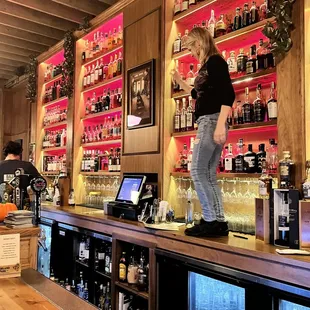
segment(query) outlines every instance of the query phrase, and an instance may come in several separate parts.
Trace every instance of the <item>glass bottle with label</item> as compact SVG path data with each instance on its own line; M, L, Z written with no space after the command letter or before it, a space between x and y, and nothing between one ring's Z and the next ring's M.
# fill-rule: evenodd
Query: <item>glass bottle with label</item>
M138 289L141 291L146 291L148 287L148 277L146 265L146 262L143 250L141 252L140 261L138 269Z
M174 132L180 132L181 128L181 122L180 115L181 117L180 104L180 100L176 100L176 112L174 118Z
M262 99L262 89L261 84L258 84L257 87L256 94L257 96L254 102L253 101L254 111L254 121L257 122L263 122L265 119L265 105Z
M239 74L245 73L246 71L246 65L248 60L248 56L244 54L244 49L240 49L239 54L237 58L237 69Z
M193 5L197 4L197 1L195 0L189 0L189 4L190 6Z
M237 156L235 158L235 171L239 173L243 173L244 171L244 151L243 147L244 145L243 140L244 139L240 138L237 144Z
M194 86L195 76L195 74L193 70L194 70L194 64L190 64L190 69L186 76L187 85L188 83L190 86Z
M185 144L183 144L183 147L181 161L181 172L188 172L188 152L187 145Z
M267 67L266 62L267 64L267 51L264 45L263 39L260 39L259 42L259 46L257 50L257 69L259 70L263 70Z
M256 46L255 44L251 46L250 51L250 57L247 62L246 67L246 73L249 74L255 73L257 70L257 63L256 50Z
M276 139L269 139L269 143L270 143L269 147L268 147L266 152L268 169L269 173L277 173L278 161L278 153L277 146L275 140Z
M251 19L250 20L251 24L257 23L259 20L259 11L258 9L255 1L253 1L252 4L252 6L250 10Z
M257 172L260 173L262 172L262 166L263 162L266 162L266 157L265 144L260 144L259 146L259 150L257 154ZM267 164L266 167L267 169Z
M242 28L242 18L240 14L241 9L242 8L238 7L236 9L236 14L234 18L233 29L233 30L237 30Z
M186 114L186 127L187 131L195 130L194 129L194 111L193 104L193 100L191 96L189 96L189 102Z
M71 189L70 192L68 200L68 204L70 207L74 207L75 206L75 202L74 189Z
M220 18L216 24L215 36L218 37L219 37L226 34L227 26L224 20L224 15L222 14L221 13Z
M233 148L231 143L229 144L228 145L228 150L225 156L225 172L230 173L235 171L235 159L233 153Z
M263 20L267 18L267 14L268 8L267 0L264 0L264 2L260 7L259 13L260 17L260 20Z
M281 203L279 210L278 221L279 238L280 239L276 240L276 244L283 246L289 246L289 201L288 192L282 192Z
M229 58L227 59L228 69L229 67L229 72L231 75L235 75L237 72L237 62L236 58L235 51L231 51L230 54Z
M176 15L180 13L181 11L181 0L175 0L174 3L175 3L174 6L174 15Z
M124 282L126 282L127 278L127 265L126 256L126 252L122 252L122 255L120 259L119 266L119 281Z
M105 259L106 247L106 243L103 241L102 241L99 248L98 248L97 252L98 268L100 271L104 272L105 268Z
M181 52L181 33L178 33L178 37L177 38L174 42L173 49L173 53L175 54Z
M216 23L215 18L214 10L211 10L211 16L208 22L208 30L212 37L214 38L215 36L215 27Z
M245 2L244 7L242 14L242 26L245 27L250 25L250 16L249 5L250 4L246 3Z
M268 111L268 116L270 120L278 119L277 118L277 111L278 109L277 100L275 96L275 82L272 82L271 85L270 96L267 103Z
M305 199L310 199L310 163L309 159L306 163L306 178L302 185L303 197Z
M243 105L242 106L242 119L244 124L249 123L251 123L253 119L253 106L249 101L249 89L250 88L246 87L245 92L245 101Z
M252 144L249 144L248 147L248 151L245 153L244 158L244 172L249 173L253 173L257 172L257 157L255 152L253 152L253 148Z
M105 259L105 270L104 270L107 275L108 273L108 275L112 273L112 250L111 246L108 246L106 250Z
M138 265L136 261L136 257L135 248L134 245L131 252L131 254L128 267L127 278L128 284L134 285L137 284L138 280Z
M172 80L173 86L173 92L176 93L180 91L180 86L174 79ZM178 60L175 60L175 70L178 71L179 71L179 64Z
M182 0L181 9L182 12L187 10L189 7L189 0Z
M188 161L187 165L187 169L190 173L191 169L192 163L192 157L194 145L195 138L193 137L191 137L190 140L190 149L188 153L188 156L187 161Z
M186 28L185 33L182 37L181 40L181 49L182 51L187 49L186 43L188 38L189 30L187 29Z
M261 163L261 167L262 173L259 179L259 194L260 198L268 199L272 188L272 177L268 175L267 164L265 160L264 159Z
M180 118L180 131L186 131L186 98L182 98L182 108Z
M283 151L283 159L279 161L280 175L280 188L289 189L287 188L292 188L294 184L293 179L293 171L294 165L295 165L293 161L290 157L290 152L288 151Z

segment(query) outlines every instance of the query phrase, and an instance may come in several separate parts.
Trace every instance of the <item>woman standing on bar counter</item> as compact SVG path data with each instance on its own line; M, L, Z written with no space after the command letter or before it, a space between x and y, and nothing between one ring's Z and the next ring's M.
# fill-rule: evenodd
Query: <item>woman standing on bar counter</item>
M235 95L228 69L228 65L219 52L212 37L207 29L196 27L189 33L186 44L193 57L194 57L201 63L201 68L195 80L194 88L188 85L182 78L177 70L172 71L173 78L186 92L190 92L193 99L196 99L195 112L195 117L198 124L198 130L194 145L192 160L191 174L202 208L203 218L199 224L185 230L185 234L192 236L205 237L228 236L228 226L225 220L221 194L221 192L217 184L216 169L221 156L222 150L227 138L228 128L227 119L236 96Z

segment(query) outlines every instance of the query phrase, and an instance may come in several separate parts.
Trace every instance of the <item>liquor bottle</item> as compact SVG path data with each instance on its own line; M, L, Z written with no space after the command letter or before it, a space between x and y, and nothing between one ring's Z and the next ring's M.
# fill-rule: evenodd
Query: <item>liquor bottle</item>
M180 13L181 11L181 0L175 0L174 3L175 3L174 6L174 15L176 15Z
M239 104L241 107L241 101L238 101L234 103L233 106L233 125L238 125L239 123L238 112Z
M87 87L90 87L91 85L91 68L89 65L88 69L87 80Z
M180 86L175 80L171 81L173 82L173 92L176 93L180 90ZM179 65L178 60L175 60L175 70L178 71L179 71Z
M184 82L186 80L186 76L184 74L184 64L182 61L180 64L179 70L180 68L179 73L181 78ZM182 85L179 85L179 89L180 91L184 89L180 86Z
M282 188L286 189L291 188L294 186L293 175L293 171L295 163L293 161L290 157L290 152L288 151L283 151L283 159L279 161L280 177L280 188Z
M264 159L261 163L261 173L262 173L259 179L259 194L260 198L268 199L272 188L272 177L268 175L267 164L265 160Z
M250 88L246 87L245 92L245 101L243 105L242 106L242 121L244 124L247 123L251 123L253 118L253 106L249 101L249 89Z
M260 173L262 172L262 163L267 161L266 153L265 148L265 144L260 144L259 146L259 150L257 154L257 172ZM267 169L267 164L266 167Z
M263 39L260 39L259 42L259 48L257 50L257 58L258 70L263 70L267 68L267 51L264 45Z
M237 156L235 158L235 171L239 173L243 173L244 171L244 152L243 148L244 144L243 143L243 139L239 139L239 140L237 144Z
M254 122L263 122L265 119L265 105L262 99L261 88L261 84L258 84L256 92L257 97L256 98L253 103L254 111Z
M113 63L113 67L112 71L113 69L112 77L116 77L118 73L117 71L118 65L118 56L119 55L115 54Z
M89 295L88 286L87 282L85 282L83 298L84 300L88 301Z
M55 281L55 278L53 269L51 268L50 276L50 280L53 281Z
M133 285L137 284L138 282L138 265L135 258L135 247L133 246L131 253L131 254L128 267L127 278L128 284Z
M242 8L238 7L236 9L236 14L234 18L233 29L234 30L238 30L242 28L242 18L240 14L241 9Z
M256 46L255 44L251 46L250 51L250 57L247 62L246 65L246 73L249 74L255 73L257 70L257 63L256 50Z
M174 118L174 132L180 132L181 130L181 117L180 104L180 100L176 100L176 112Z
M108 75L107 79L112 79L113 77L113 56L110 56L110 61L108 65Z
M279 212L278 219L278 229L279 239L275 240L277 244L283 246L289 246L289 219L290 215L289 210L289 201L288 192L282 192L281 195L282 195L281 200L281 204L278 211Z
M221 13L220 18L216 24L215 35L217 37L219 37L226 34L227 26L224 20L224 15L222 14Z
M186 118L186 98L182 98L182 107L180 117L180 131L186 131L186 126L187 128L186 123L187 125Z
M189 7L189 0L184 0L182 1L181 10L182 12L187 10Z
M186 144L183 144L183 147L181 161L181 172L188 172L188 149Z
M232 126L233 122L233 107L229 112L227 119L227 122L229 126Z
M178 33L178 37L177 38L174 42L173 49L173 53L175 54L181 52L182 48L182 44L181 33Z
M118 29L118 44L120 47L123 43L123 31L121 26L119 26Z
M90 86L93 86L95 83L95 66L93 63L90 76Z
M122 52L119 52L117 63L117 68L116 75L118 76L122 74L123 63Z
M259 16L260 14L260 20L263 20L267 18L267 14L268 8L267 0L264 0L264 2L260 7L259 14L260 12Z
M79 260L83 262L84 261L86 256L85 252L86 244L86 236L84 235L82 235L81 240L79 246Z
M211 16L208 22L208 30L212 37L214 38L215 36L215 27L216 23L215 19L214 10L211 10Z
M99 61L97 60L95 69L94 73L95 71L94 76L94 84L97 84L99 80L99 71L100 67L99 66Z
M235 171L235 160L232 149L232 143L228 144L228 148L227 155L226 153L224 160L225 158L225 172L229 173Z
M187 165L187 169L190 173L192 165L192 157L194 145L195 138L193 137L191 137L190 140L190 149L188 153L188 154L187 158L188 157L187 161L188 161Z
M237 66L237 62L236 58L235 51L231 51L230 54L229 58L227 60L229 71L229 72L231 75L235 75L236 74L238 70Z
M306 162L306 178L302 185L303 198L306 199L310 199L310 162L308 159Z
M259 20L259 11L258 9L255 1L253 1L252 4L252 6L250 10L251 18L250 20L251 24L257 23Z
M119 266L119 281L124 282L128 281L127 280L127 265L126 256L126 252L122 252L122 255L120 259Z
M111 246L107 246L106 250L105 259L105 270L104 270L106 274L111 274L112 272L112 261L111 257L112 253L112 249Z
M74 207L75 205L74 189L71 189L70 192L68 200L68 204L70 207Z
M267 102L268 114L269 119L272 120L277 119L277 100L275 97L275 82L272 82L271 85L270 96Z
M237 70L239 74L245 73L246 71L246 65L248 60L248 56L244 54L244 49L240 49L240 53L237 58Z
M256 173L257 171L257 157L256 153L253 152L252 144L249 144L248 146L248 150L244 155L244 172L249 173Z
M103 272L105 271L105 259L106 247L106 243L102 241L99 248L97 252L98 265L98 269Z
M138 269L138 289L141 291L146 291L148 286L148 276L146 267L146 263L144 253L142 249L140 257L140 261Z
M75 281L73 278L72 282L72 286L71 284L70 291L75 294L76 294L76 290Z
M190 71L187 73L186 78L187 83L191 86L194 86L195 76L194 71L193 73L194 65L195 64L190 64Z
M245 2L243 11L242 16L242 26L245 27L250 25L250 16L249 5L250 4L246 3Z
M107 285L106 290L106 294L104 302L104 308L102 309L107 310L108 310L112 309L111 298L110 286L110 282L108 282Z
M186 114L186 130L189 131L194 130L194 111L193 106L192 104L193 100L191 96L189 96L189 103Z
M197 1L195 0L189 0L189 5L191 6L197 4Z
M274 68L275 66L275 58L271 50L271 48L270 43L269 43L266 49L266 57L265 68Z
M222 56L225 61L227 62L227 57L226 50L223 50L222 52Z

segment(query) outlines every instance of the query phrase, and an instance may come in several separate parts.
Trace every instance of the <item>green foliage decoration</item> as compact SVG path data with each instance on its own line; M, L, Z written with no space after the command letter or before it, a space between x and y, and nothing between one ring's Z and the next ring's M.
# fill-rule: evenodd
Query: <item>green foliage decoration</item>
M32 103L36 102L37 94L37 67L38 63L36 57L32 56L30 56L30 61L28 65L27 64L26 72L28 75L28 81L26 91L26 98Z

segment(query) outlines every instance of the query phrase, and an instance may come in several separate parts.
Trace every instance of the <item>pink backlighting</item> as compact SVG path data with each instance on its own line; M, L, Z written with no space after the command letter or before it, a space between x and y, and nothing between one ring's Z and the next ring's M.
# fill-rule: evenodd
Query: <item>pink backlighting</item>
M62 98L64 99L60 99L55 102L43 104L43 106L47 109L45 110L50 110L54 108L59 106L59 107L63 108L61 107L66 107L68 103L68 98L66 97Z
M46 126L49 128L46 128L44 127L45 130L53 131L57 131L63 129L67 127L67 126L66 122L65 124L58 124L56 123L54 124Z
M121 142L114 142L112 139L109 144L99 145L83 145L83 149L86 150L98 150L102 151L109 150L112 148L119 148L121 146Z
M52 155L59 156L64 154L65 152L66 154L66 147L65 147L55 150L44 149L43 152L44 150L44 154L48 156L48 155Z
M54 78L49 81L45 83L45 88L50 88L48 87L53 86L56 81L59 82L57 81L61 81L62 77L62 75L61 75L56 79L54 79Z
M84 126L88 126L98 124L103 124L106 119L107 121L109 117L110 119L114 118L117 116L118 120L123 112L116 112L112 110L110 111L108 111L104 114L99 113L95 114L93 114L93 117L88 119L84 119L83 122Z
M116 48L103 54L101 55L103 56L96 56L94 60L85 64L83 64L84 66L88 68L90 66L91 68L93 64L94 65L96 66L98 60L99 64L100 64L101 59L103 59L103 63L106 64L108 64L110 60L111 55L112 56L114 61L115 55L116 53L118 57L120 54L120 52L122 56L123 54L123 48L124 47L120 46Z
M119 79L115 81L113 81L113 80L109 83L108 79L105 84L105 85L98 86L97 88L91 90L87 90L87 87L83 94L84 102L85 103L88 97L91 98L95 92L96 96L96 97L104 95L103 94L105 89L106 90L108 91L108 89L113 90L120 88L122 89L122 80L121 78Z
M105 23L101 26L97 28L88 34L83 37L82 39L85 40L93 41L94 37L94 34L98 32L97 31L105 33L109 33L109 32L114 30L114 28L118 31L119 26L121 26L121 29L123 29L123 13L122 13L118 15Z
M44 63L49 64L57 65L63 62L64 60L64 51L62 48L62 50L52 56L46 60L45 59Z

